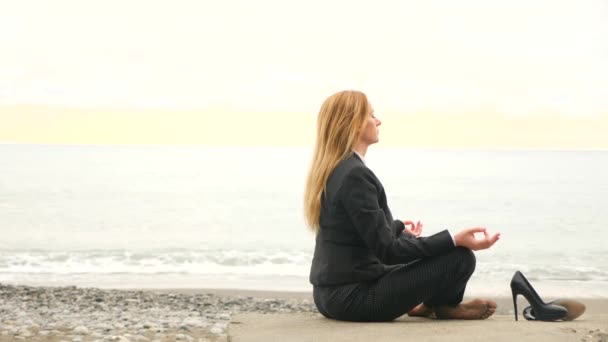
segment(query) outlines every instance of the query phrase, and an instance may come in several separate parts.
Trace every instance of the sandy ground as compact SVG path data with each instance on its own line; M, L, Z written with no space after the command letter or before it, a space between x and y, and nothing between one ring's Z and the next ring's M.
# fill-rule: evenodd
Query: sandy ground
M41 322L31 322L28 317L15 316L15 318L0 317L0 330L9 331L10 325L18 321L28 322L31 335L25 338L12 332L0 336L0 342L21 340L57 342L64 341L82 342L89 341L200 341L265 341L269 340L292 341L370 341L377 339L384 341L513 341L608 341L608 298L573 298L585 303L587 311L573 322L532 322L521 319L516 322L513 315L513 305L510 298L493 298L499 304L495 315L485 321L449 321L404 316L395 321L387 323L361 323L341 322L327 319L315 312L311 292L285 292L221 289L193 289L111 290L92 289L83 293L94 293L94 297L123 298L115 292L125 291L125 299L135 296L150 299L146 307L155 307L154 301L173 299L165 304L176 324L166 324L161 333L139 327L136 332L92 334L92 327L89 334L75 334L75 326L87 323L87 315L78 316L78 324L70 321L73 314L65 310L55 314L54 321L64 323L65 327L58 325L53 329L57 332L41 336L44 325L44 313L37 312L37 304L31 302L32 296L22 302L20 298L11 297L10 290L0 306L7 313L16 308L31 316L42 317ZM144 322L156 320L162 312L147 309L141 306L136 310L128 309L135 304L127 304L124 310L106 310L110 323L119 322L122 313L128 311L132 322ZM208 310L207 317L200 312L197 317L207 322L203 328L183 323L191 318L189 307L200 303L200 297L216 306L218 310ZM225 329L216 334L210 332L214 324L224 319L226 324ZM521 297L518 303L520 313L526 304ZM168 307L174 302L180 305L178 309ZM51 310L52 308L42 306L42 310ZM73 305L67 301L67 309ZM548 301L555 298L544 298ZM88 312L97 313L94 309Z
M582 316L572 322L546 322L526 321L520 314L518 322L514 320L512 298L491 298L497 301L498 306L496 314L487 320L479 321L454 321L419 318L404 316L397 320L389 323L363 323L341 322L327 319L316 313L263 314L257 313L246 313L234 315L228 329L229 341L238 342L278 340L289 342L296 341L347 341L351 342L364 341L455 341L568 341L593 342L597 341L608 342L608 298L573 298L585 304L586 310ZM311 293L294 292L248 291L213 289L214 294L229 296L246 293L251 296L257 296L273 298L298 298L312 301ZM518 300L518 308L520 313L528 303L520 296ZM548 301L556 298L545 298Z
M515 321L511 315L496 315L486 320L476 321L435 320L420 318L404 317L389 323L357 323L333 321L316 314L305 313L283 314L266 314L249 313L234 316L228 333L231 342L239 342L279 340L288 342L305 341L380 341L384 342L399 341L414 341L418 342L433 341L481 341L485 342L520 341L608 341L608 315L588 315L572 322L547 322Z

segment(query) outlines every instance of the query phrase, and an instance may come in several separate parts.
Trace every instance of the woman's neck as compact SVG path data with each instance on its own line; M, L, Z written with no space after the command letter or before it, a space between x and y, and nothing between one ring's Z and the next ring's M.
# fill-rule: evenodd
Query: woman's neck
M365 157L367 150L368 146L366 144L360 143L354 147L354 151L355 151L360 155L363 157Z

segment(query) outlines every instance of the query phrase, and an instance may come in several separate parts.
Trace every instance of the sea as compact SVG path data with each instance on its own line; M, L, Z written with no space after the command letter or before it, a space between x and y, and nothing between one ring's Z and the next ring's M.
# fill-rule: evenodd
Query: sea
M284 291L311 291L308 278L314 247L314 234L305 226L302 195L313 148L301 147L18 145L0 145L0 283L39 286L71 286L107 288L216 288ZM476 251L477 267L467 287L467 295L510 296L509 282L514 272L520 270L543 297L608 297L608 151L579 151L440 150L385 147L380 144L369 147L365 161L384 184L393 217L423 222L423 236L449 229L452 233L467 227L486 227L490 233L501 232L501 238L490 250Z

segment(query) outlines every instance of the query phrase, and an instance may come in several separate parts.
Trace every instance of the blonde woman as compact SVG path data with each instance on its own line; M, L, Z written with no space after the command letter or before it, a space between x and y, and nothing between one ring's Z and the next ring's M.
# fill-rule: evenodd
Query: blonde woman
M357 91L345 91L334 94L325 100L318 115L316 144L305 190L305 213L308 224L316 234L316 242L309 280L313 285L313 298L318 309L325 317L348 321L390 321L406 313L418 316L433 316L446 319L485 319L495 312L496 302L480 298L462 303L466 284L475 269L475 257L472 251L490 248L499 238L499 234L489 235L485 228L468 228L451 235L447 230L427 237L421 237L422 224L406 221L394 220L387 204L387 198L381 182L365 164L365 157L369 146L379 141L380 120L375 117L374 111L365 94ZM476 232L484 237L476 239Z

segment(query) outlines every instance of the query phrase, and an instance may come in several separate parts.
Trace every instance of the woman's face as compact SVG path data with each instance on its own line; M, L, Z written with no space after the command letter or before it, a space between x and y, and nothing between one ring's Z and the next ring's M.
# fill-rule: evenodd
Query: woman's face
M362 132L361 141L368 146L375 143L379 142L379 126L381 125L381 121L375 117L373 107L369 104L370 111L366 119L366 123Z

